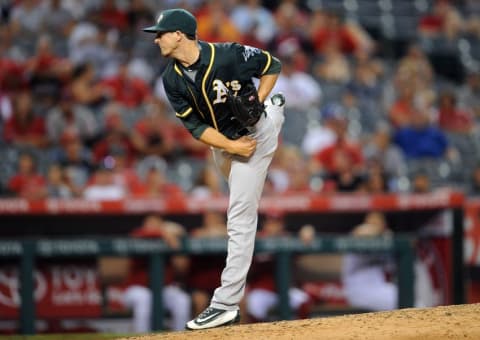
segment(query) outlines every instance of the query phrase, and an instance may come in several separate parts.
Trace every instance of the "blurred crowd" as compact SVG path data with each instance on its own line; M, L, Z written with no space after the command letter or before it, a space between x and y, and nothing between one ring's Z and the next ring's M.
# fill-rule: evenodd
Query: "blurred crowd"
M282 61L283 71L273 92L282 91L286 98L286 119L279 149L269 170L265 195L299 192L422 192L441 187L454 187L473 195L480 193L480 47L480 7L477 1L417 0L320 0L316 1L284 0L175 1L129 0L11 0L0 3L0 192L2 196L32 199L56 198L119 199L134 197L168 197L178 195L205 197L224 194L226 188L212 165L209 150L191 137L174 115L163 90L161 76L165 63L151 37L140 29L153 23L159 10L175 6L187 8L198 17L198 39L212 41L236 41L268 50Z

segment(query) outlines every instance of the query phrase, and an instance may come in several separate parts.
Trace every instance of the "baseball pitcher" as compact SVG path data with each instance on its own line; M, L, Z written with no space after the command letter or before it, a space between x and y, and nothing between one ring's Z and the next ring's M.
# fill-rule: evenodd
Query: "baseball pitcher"
M209 307L188 323L185 328L192 330L211 328L238 322L240 318L239 303L244 294L247 273L251 263L257 226L258 206L270 162L277 147L278 137L284 118L283 113L284 99L281 93L267 99L281 71L280 61L268 52L260 49L235 43L211 43L198 40L196 34L197 23L195 17L185 9L171 9L161 12L155 25L143 30L156 34L154 41L159 47L163 56L171 59L163 75L164 86L169 100L178 117L193 136L212 148L215 162L228 182L230 192L227 216L228 248L226 265L221 275L221 286L216 289ZM252 77L259 78L258 90L253 84Z

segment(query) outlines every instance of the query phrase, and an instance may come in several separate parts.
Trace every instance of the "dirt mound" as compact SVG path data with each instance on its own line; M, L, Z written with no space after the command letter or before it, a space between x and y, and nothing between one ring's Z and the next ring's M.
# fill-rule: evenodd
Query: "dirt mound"
M182 332L173 332L132 337L127 340L175 340L186 339L193 340L198 339L219 340L226 339L230 340L243 339L247 340L268 339L294 340L299 339L344 340L400 340L411 339L432 340L449 339L454 340L465 339L480 340L480 304L471 304L467 305L445 306L423 309L405 309L387 312L369 313L336 317L320 318L305 320L285 321L269 323L248 324L200 331Z

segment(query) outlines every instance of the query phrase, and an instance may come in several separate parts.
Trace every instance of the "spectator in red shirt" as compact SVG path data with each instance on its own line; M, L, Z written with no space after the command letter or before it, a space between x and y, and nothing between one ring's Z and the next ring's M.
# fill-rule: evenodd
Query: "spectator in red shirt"
M436 1L432 12L427 14L420 19L419 26L419 30L422 34L427 35L434 35L439 34L442 30L444 25L446 12L449 5L447 1Z
M170 151L170 157L190 157L196 160L206 160L210 155L210 149L208 146L194 138L188 130L184 128L183 124L177 119L170 119L171 116L166 99L162 94L151 99L147 107L147 112L151 111L159 111L158 120L162 121L161 125L166 127L157 127L158 131L167 134L169 144L172 143L175 145L169 147Z
M137 173L133 167L129 165L127 157L127 153L126 149L121 146L116 145L112 145L108 151L108 156L106 156L103 162L108 162L111 166L113 181L115 184L120 186L124 188L127 196L139 191L143 188L143 184L137 174ZM151 187L147 187L147 190L156 190L156 185L155 187L153 182Z
M105 0L101 2L101 5L97 12L93 13L94 18L97 20L98 24L104 25L106 29L116 29L121 31L125 31L128 27L128 22L129 24L127 13L122 10L118 8L115 0Z
M473 117L470 112L460 109L457 105L457 101L456 96L453 92L447 91L440 94L439 100L438 115L438 121L439 125L443 130L447 132L462 133L468 133L472 132L475 126Z
M13 103L15 94L19 92L26 87L27 80L26 80L24 68L23 64L18 63L10 59L0 57L0 120L4 122L13 116ZM1 45L3 42L2 30L0 27L0 55L6 52Z
M59 96L64 82L68 78L71 73L71 64L69 60L58 56L54 53L51 38L47 35L40 35L37 42L35 54L25 63L27 73L29 76L29 86L35 100L35 107L37 112L45 115L47 110L53 107Z
M323 176L325 180L325 184L322 189L326 192L330 191L341 192L352 192L359 191L364 189L365 181L363 174L359 169L354 167L353 158L346 150L339 148L332 153L332 164L334 168Z
M419 22L419 30L422 35L426 37L431 37L444 36L450 39L456 38L463 29L464 23L462 18L459 13L451 3L449 0L436 0L432 12L422 17Z
M102 136L94 145L92 150L93 152L93 160L97 164L110 154L110 150L117 149L123 149L126 153L126 160L128 166L132 165L135 159L135 151L131 139L130 133L124 121L123 116L122 106L115 102L110 102L104 109L104 131Z
M114 129L108 129L105 133L104 137L95 144L93 148L93 158L95 163L98 164L107 157L111 154L112 150L121 150L125 153L126 161L128 166L132 165L135 157L129 136L124 132Z
M403 86L400 87L396 90L399 92L398 97L389 110L389 115L390 121L395 128L399 128L407 126L411 123L413 117L417 112L414 104L415 92L415 88L412 86L402 82Z
M317 55L324 53L327 46L333 43L338 46L341 51L345 54L352 54L359 50L371 51L373 45L371 40L367 33L360 27L351 23L342 22L341 18L336 13L317 11L314 15L316 25L314 27L311 36Z
M310 163L310 171L313 176L320 176L325 180L323 185L320 189L324 191L355 191L361 188L363 183L364 159L362 150L360 145L348 138L347 133L348 121L342 107L337 105L331 105L331 109L326 112L330 115L335 117L335 123L332 127L336 135L336 139L334 143L311 156Z
M45 123L43 118L35 114L33 107L31 94L27 91L22 91L15 96L13 103L13 114L6 122L4 128L4 138L6 142L16 145L38 148L42 148L48 146L48 140L46 134Z
M131 75L129 71L129 63L123 63L119 65L117 74L101 81L100 86L110 89L111 97L114 100L129 108L137 107L144 103L151 95L150 89L147 83L142 79Z
M37 200L46 198L47 192L46 179L36 171L36 162L33 155L27 152L20 154L18 161L18 169L16 174L8 181L8 190L19 197L30 200Z
M354 170L357 169L363 169L364 161L361 147L356 143L348 139L347 134L348 121L342 112L337 112L336 115L338 115L337 122L334 126L335 132L337 136L336 141L319 152L313 155L312 162L312 171L316 172L320 171L333 172L337 171L336 156L340 153L349 159Z

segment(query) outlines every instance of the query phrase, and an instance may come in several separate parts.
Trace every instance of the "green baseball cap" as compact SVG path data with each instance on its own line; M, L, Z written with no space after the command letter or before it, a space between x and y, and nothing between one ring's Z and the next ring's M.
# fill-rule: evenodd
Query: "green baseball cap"
M188 11L180 8L170 9L162 11L159 15L156 24L152 26L144 28L143 31L151 33L164 32L169 32L180 31L190 36L195 37L196 34L197 24L195 17Z

